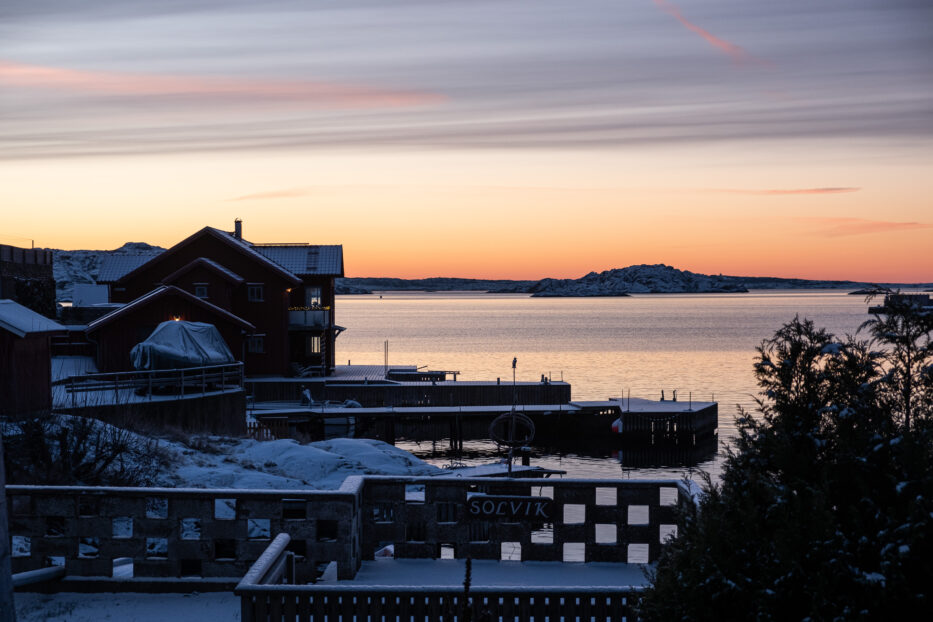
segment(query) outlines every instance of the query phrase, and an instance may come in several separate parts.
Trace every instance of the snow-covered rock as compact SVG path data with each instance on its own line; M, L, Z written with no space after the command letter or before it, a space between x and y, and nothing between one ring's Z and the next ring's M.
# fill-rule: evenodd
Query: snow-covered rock
M734 282L727 277L711 276L684 271L662 264L655 265L637 265L624 268L604 271L600 273L592 272L579 279L545 279L533 285L529 290L534 297L625 296L632 293L698 293L721 292L744 292L748 290L741 284Z
M160 477L159 485L178 487L211 488L292 489L337 489L347 476L367 474L431 476L445 474L443 470L426 463L407 452L380 441L368 439L339 439L302 444L294 440L263 441L231 439L211 439L200 444L208 443L210 451L195 451L176 443L167 443L164 449L174 454L171 469Z
M74 283L96 283L98 277L102 258L108 255L155 255L160 253L165 249L142 242L128 242L119 248L112 250L68 250L52 249L53 257L53 274L56 284L56 301L71 301Z

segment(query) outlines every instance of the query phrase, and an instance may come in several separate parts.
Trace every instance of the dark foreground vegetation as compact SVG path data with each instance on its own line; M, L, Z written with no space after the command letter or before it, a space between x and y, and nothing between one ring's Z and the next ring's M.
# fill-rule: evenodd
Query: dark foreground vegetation
M683 507L676 537L665 547L641 606L644 620L928 620L933 598L933 351L930 340L933 317L906 302L865 323L866 339L838 338L799 318L787 324L759 347L755 371L761 391L756 413L738 413L739 436L726 461L720 484L707 482L700 508Z

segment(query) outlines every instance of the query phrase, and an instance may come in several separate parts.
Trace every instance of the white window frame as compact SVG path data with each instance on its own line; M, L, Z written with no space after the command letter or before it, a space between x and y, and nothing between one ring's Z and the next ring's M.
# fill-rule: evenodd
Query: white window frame
M247 345L246 349L249 354L266 354L265 345L265 334L259 334L257 335L251 335L247 337ZM259 350L254 346L257 344L259 345Z
M264 283L247 283L247 300L250 302L264 302ZM258 290L258 297L254 295Z

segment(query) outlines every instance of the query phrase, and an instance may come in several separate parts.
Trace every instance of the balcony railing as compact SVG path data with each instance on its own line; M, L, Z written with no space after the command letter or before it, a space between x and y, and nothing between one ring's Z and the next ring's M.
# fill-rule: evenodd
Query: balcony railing
M316 309L310 308L302 308L294 309L289 309L289 326L323 328L330 326L330 310L325 308Z

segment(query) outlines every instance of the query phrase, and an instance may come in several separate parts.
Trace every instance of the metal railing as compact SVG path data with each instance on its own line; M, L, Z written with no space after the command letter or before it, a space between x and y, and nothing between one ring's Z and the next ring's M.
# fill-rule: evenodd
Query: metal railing
M507 586L470 588L468 592L458 586L399 586L314 584L294 585L293 554L287 548L291 540L287 534L279 534L241 580L233 592L241 598L241 621L247 622L289 620L294 621L326 620L336 622L368 622L456 620L483 620L537 620L587 622L633 619L640 586L569 587L565 586Z
M70 377L53 382L53 391L64 391L67 397L63 405L62 395L56 395L56 406L64 406L70 403L71 408L112 403L126 403L142 399L151 401L154 395L164 394L182 397L194 395L243 389L244 381L243 362L229 364L182 368L87 374Z

